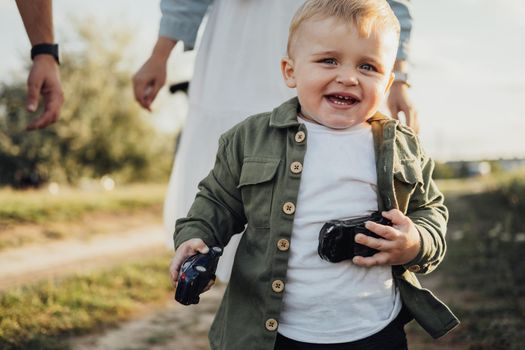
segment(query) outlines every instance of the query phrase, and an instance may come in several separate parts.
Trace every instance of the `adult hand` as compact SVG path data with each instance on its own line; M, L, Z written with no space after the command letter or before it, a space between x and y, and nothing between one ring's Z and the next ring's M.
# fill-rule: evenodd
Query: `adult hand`
M26 130L31 130L44 128L53 123L58 119L61 107L64 101L63 91L61 85L58 64L52 56L42 54L34 57L33 64L27 82L28 93L27 96L27 111L34 112L38 109L40 95L44 100L44 111L40 116L33 120L27 125Z
M150 57L135 74L132 79L135 99L142 107L150 111L151 111L150 105L155 99L160 88L165 84L167 75L167 62L171 52L178 41L170 38L160 36L157 41Z
M408 87L405 83L401 82L394 82L391 87L387 103L389 109L391 113L392 117L399 120L399 113L403 112L405 116L407 126L411 127L416 133L419 133L419 121L417 112L412 104L408 95Z
M143 108L151 112L151 104L155 99L159 90L166 83L167 69L167 58L159 57L158 55L152 54L148 60L143 65L135 74L132 79L135 99Z
M170 272L172 286L175 288L177 284L179 272L183 263L187 258L196 254L200 252L200 253L204 254L208 253L209 249L201 239L195 238L187 241L181 244L176 250L175 255L172 259L169 270ZM207 288L211 287L211 283Z
M397 209L393 209L381 214L392 222L392 226L383 225L369 221L365 225L366 228L380 236L382 238L375 238L367 236L363 234L358 234L354 237L356 242L380 251L370 257L355 256L352 260L354 264L365 267L370 267L380 265L402 265L407 263L414 259L418 254L420 249L420 237L416 227L412 220Z

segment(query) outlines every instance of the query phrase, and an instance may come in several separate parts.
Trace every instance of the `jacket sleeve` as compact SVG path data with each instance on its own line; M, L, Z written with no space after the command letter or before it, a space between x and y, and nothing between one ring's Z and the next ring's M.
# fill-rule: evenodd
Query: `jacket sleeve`
M421 182L418 182L414 191L410 198L408 206L407 214L415 224L420 234L421 246L419 254L410 262L404 265L407 269L412 266L418 265L420 269L416 272L425 274L430 272L437 267L444 257L446 250L446 243L445 239L448 216L448 210L444 204L444 197L437 187L432 177L434 166L434 162L421 150Z
M407 60L409 56L410 44L410 38L412 29L412 25L413 21L411 10L411 5L409 0L387 0L399 21L401 27L399 43L397 55L397 60Z
M198 30L204 16L209 6L214 0L161 0L160 6L162 15L160 23L159 36L167 37L174 40L179 40L183 41L185 45L185 49L192 49L194 46Z
M200 238L209 246L217 246L224 247L229 241L232 235L243 231L246 223L246 219L240 191L237 187L242 165L229 145L229 141L226 137L222 136L219 142L219 147L214 167L208 176L200 182L196 198L188 213L187 217L177 220L174 237L175 249L184 242L192 238Z

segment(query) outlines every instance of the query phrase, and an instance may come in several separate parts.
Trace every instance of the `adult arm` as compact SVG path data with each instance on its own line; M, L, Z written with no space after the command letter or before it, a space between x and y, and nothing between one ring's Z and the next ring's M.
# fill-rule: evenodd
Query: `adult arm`
M26 105L28 110L32 112L36 111L39 103L39 99L42 94L44 101L44 112L27 126L27 130L30 130L43 128L53 123L58 119L61 107L64 99L60 80L60 76L57 62L52 55L45 54L41 54L34 57L32 66L28 77L27 84L28 92ZM45 43L50 44L54 43L52 12L52 0L17 0L16 2L28 36L32 46Z
M210 4L212 4L213 0L162 0L160 5L162 14L159 32L159 37L163 37L168 38L174 41L183 41L186 49L193 49L199 27Z
M410 40L413 20L410 1L408 0L387 0L397 18L400 24L401 29L397 55L396 59L399 61L405 61L409 58L410 44Z
M186 49L192 49L194 46L199 26L212 0L162 0L160 5L162 15L160 25L159 36L151 55L132 78L135 98L142 107L149 110L152 103L155 99L159 90L166 83L167 69L167 61L174 47L178 41L183 41Z
M413 20L410 1L406 0L387 0L393 10L400 23L401 30L397 55L394 67L394 72L408 73L408 60L410 48L410 39ZM396 79L391 87L387 103L389 109L393 118L399 119L399 114L403 112L406 120L406 124L412 128L417 133L419 130L419 122L417 113L408 95L408 82Z

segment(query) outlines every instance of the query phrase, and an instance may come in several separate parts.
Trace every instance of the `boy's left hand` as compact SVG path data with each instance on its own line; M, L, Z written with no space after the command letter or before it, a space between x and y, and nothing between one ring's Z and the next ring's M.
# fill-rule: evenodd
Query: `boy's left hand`
M356 242L380 251L370 257L357 256L352 259L353 263L359 266L370 267L380 265L402 265L407 263L416 257L420 249L420 237L415 225L410 218L406 216L400 211L395 209L385 212L381 212L383 216L392 222L392 226L383 225L369 221L365 225L366 228L380 236L382 238L375 238L367 236L363 234L358 234L354 237Z

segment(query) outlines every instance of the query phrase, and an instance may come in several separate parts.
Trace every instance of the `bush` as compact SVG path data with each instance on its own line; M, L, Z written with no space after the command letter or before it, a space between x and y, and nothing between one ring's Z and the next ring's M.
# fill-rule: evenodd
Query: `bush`
M172 159L173 137L159 134L146 119L133 98L130 78L132 73L122 65L122 53L127 44L128 38L116 32L108 40L101 40L102 35L93 31L93 24L84 23L78 26L78 35L82 49L74 52L64 52L61 65L61 75L65 99L59 122L43 130L29 133L23 130L32 117L24 108L26 91L25 83L21 82L0 87L0 183L21 187L38 185L50 180L62 182L74 183L82 177L99 177L109 173L119 180L129 181L167 178Z

